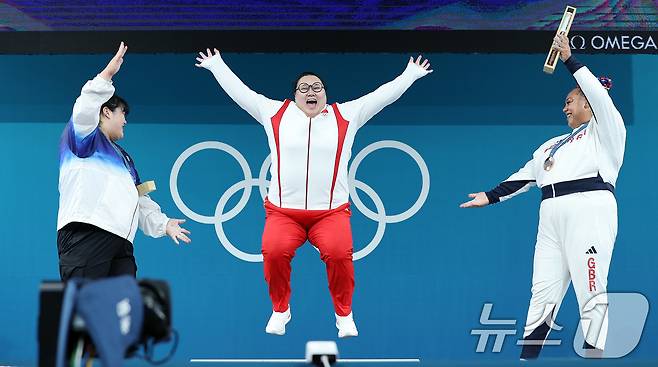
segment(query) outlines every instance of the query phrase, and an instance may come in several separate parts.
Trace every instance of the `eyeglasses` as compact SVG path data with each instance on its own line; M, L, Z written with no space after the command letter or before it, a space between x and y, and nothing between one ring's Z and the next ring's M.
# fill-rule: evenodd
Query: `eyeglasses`
M320 82L316 82L309 86L307 83L302 83L298 85L297 90L302 93L307 93L310 88L313 92L318 93L322 91L324 87Z

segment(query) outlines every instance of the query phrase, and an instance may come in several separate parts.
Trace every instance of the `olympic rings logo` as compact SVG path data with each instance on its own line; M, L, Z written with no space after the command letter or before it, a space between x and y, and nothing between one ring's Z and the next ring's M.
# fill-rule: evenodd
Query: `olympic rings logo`
M262 164L257 178L253 178L250 167L242 154L230 145L216 141L206 141L194 145L186 149L175 161L171 171L169 183L173 200L180 211L190 219L200 223L214 225L217 236L223 247L231 254L241 260L249 262L263 262L262 254L247 253L237 248L227 237L222 224L232 219L244 209L251 195L252 187L257 186L262 199L266 199L269 182L266 178L271 162L271 155L267 156ZM368 218L378 223L374 237L365 247L353 254L353 260L360 260L372 252L381 242L387 224L401 222L408 219L417 213L426 201L429 192L430 180L429 171L425 162L418 152L408 145L397 141L385 140L370 144L358 153L354 158L348 172L349 193L355 207ZM383 202L377 193L369 186L363 182L356 179L356 172L361 163L370 153L383 148L390 148L400 150L413 158L420 170L422 179L422 186L419 196L412 206L402 213L393 215L387 215ZM181 167L195 153L208 149L222 151L232 156L239 164L243 172L244 179L230 186L221 196L216 206L214 215L210 216L197 213L189 208L181 198L178 189L178 179ZM372 211L363 204L356 190L357 188L370 197L376 208L376 212ZM230 211L225 212L227 202L241 189L242 194L237 204Z

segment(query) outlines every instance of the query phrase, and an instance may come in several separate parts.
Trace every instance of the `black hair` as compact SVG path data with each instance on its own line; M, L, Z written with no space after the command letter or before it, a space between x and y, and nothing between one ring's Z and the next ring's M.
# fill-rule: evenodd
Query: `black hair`
M603 76L597 78L598 80L605 89L609 91L611 89L613 85L612 83L612 79L611 79L607 77ZM581 88L577 83L576 86L571 90L578 90L578 93L582 95L582 96L586 96L585 95Z
M575 91L580 95L584 97L585 97L585 95L583 91L582 90L579 85L577 85L569 92Z
M293 96L295 95L297 88L297 84L302 77L310 75L315 76L320 80L322 84L325 91L326 93L327 87L325 83L324 84L323 78L314 72L309 71L305 71L301 73L300 73L294 81L292 85L292 92Z
M120 106L125 113L125 115L129 115L129 106L126 100L125 100L121 97L115 94L110 98L110 99L101 106L101 113L104 107L106 107L113 111Z

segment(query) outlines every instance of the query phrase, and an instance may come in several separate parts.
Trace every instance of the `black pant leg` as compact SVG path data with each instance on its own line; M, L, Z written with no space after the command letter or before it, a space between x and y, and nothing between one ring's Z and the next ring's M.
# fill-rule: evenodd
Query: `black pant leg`
M133 246L129 241L114 234L92 225L84 223L70 223L58 231L58 249L61 280L66 281L73 277L96 279L110 276L127 274L135 276L136 266L133 254Z

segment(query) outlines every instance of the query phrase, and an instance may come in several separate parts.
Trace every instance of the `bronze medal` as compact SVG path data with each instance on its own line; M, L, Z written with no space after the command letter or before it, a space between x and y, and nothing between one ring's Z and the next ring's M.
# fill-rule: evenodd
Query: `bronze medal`
M549 156L544 162L544 170L546 171L550 171L552 168L555 162L555 159L551 156Z

